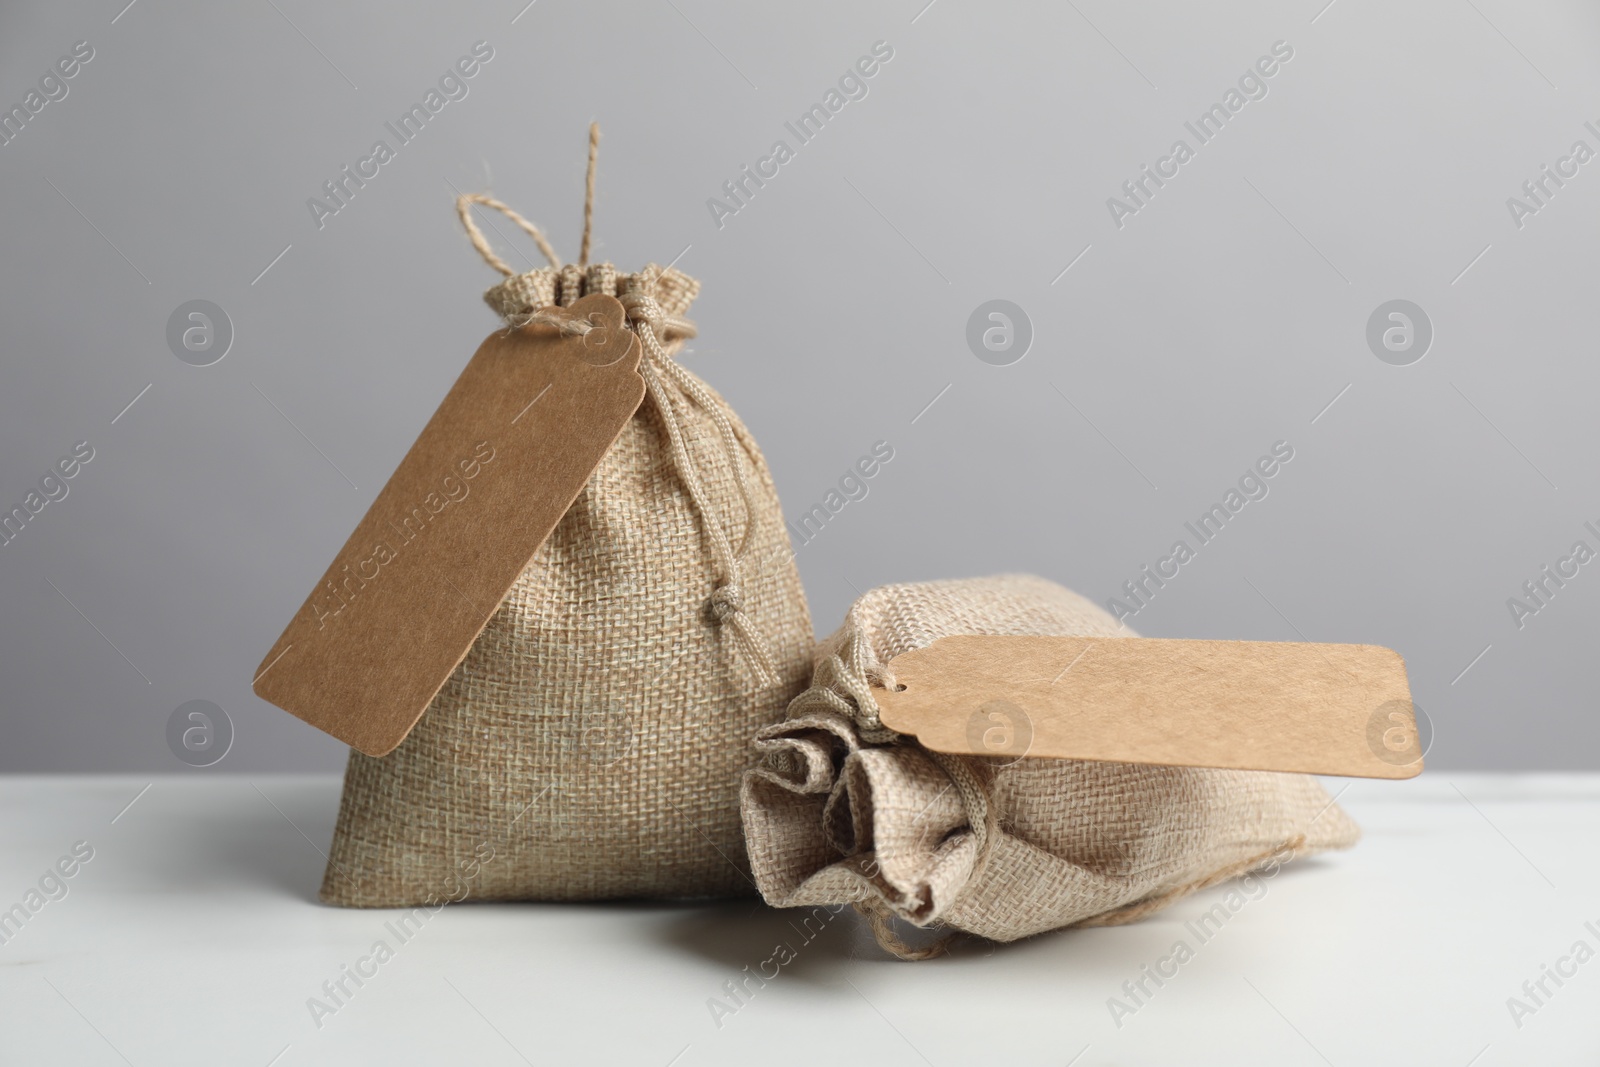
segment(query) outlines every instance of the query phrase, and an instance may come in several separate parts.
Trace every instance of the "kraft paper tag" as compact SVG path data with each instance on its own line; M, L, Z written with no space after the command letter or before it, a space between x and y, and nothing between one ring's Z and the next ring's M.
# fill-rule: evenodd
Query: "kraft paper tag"
M544 324L497 331L484 341L347 542L258 669L253 687L256 694L371 756L384 755L401 743L470 648L513 584L557 525L645 396L639 339L625 327L623 306L613 297L596 294L554 311L594 324L588 334L570 335Z
M1013 758L1059 758L1398 779L1421 773L1422 757L1404 664L1397 652L1371 645L1072 637L974 636L948 636L894 658L889 665L896 689L874 689L883 724L938 752Z

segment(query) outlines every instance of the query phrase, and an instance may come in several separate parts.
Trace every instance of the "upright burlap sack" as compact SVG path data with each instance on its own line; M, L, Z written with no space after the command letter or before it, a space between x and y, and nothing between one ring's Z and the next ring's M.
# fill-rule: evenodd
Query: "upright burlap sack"
M541 269L511 277L486 293L486 301L510 323L537 321L542 309L596 292L618 296L643 344L647 396L571 507L404 743L381 759L352 751L321 898L345 906L408 906L452 900L562 900L699 897L749 893L737 803L740 775L753 761L747 738L776 719L806 683L814 637L767 463L747 431L719 396L672 358L693 328L682 319L699 287L679 271L652 267L630 276L605 265ZM463 217L485 257L511 275L478 234L463 203Z
M767 761L744 776L742 809L754 878L766 902L779 907L855 904L871 918L881 945L907 958L922 958L938 950L911 950L892 933L888 916L1006 941L1077 923L1107 924L1129 921L1164 907L1189 892L1270 862L1353 844L1360 832L1315 779L1301 775L1063 760L949 756L933 753L881 726L871 687L895 684L887 665L896 656L951 634L1130 637L1098 606L1043 578L1013 575L981 579L897 585L871 590L853 605L842 628L820 647L813 686L790 706L787 721L758 730L755 745Z

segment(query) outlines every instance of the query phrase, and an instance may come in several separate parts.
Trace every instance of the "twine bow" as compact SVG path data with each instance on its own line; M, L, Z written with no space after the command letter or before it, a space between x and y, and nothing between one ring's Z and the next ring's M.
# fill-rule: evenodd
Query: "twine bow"
M628 323L639 337L645 354L639 370L665 427L678 476L699 516L715 557L719 579L705 607L713 620L736 639L761 688L779 682L767 642L746 610L743 579L757 513L742 463L742 447L723 409L699 380L683 369L664 348L664 337L694 337L694 324L665 312L653 295L660 274L653 269L642 276L640 288L619 295ZM678 402L666 385L670 383L708 416L716 430L745 509L743 529L737 547L706 494L699 466L686 443ZM494 252L472 217L473 203L500 211L531 237L554 268L561 270L561 261L538 228L499 200L482 194L465 194L457 198L457 212L474 247L489 265L509 278L516 272ZM510 327L532 324L552 326L569 336L585 334L595 326L550 307L505 316ZM586 266L590 252L599 129L591 124L584 219L579 267Z

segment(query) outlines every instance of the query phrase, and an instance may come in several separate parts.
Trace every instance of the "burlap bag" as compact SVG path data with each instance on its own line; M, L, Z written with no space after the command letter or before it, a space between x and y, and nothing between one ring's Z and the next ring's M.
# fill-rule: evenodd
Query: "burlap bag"
M351 752L321 899L345 906L407 906L451 900L557 900L698 897L750 893L737 804L740 775L753 761L747 738L777 718L806 682L814 638L772 480L758 446L723 400L672 358L693 328L682 319L699 285L675 270L652 267L630 276L605 265L523 273L490 290L485 298L508 322L527 322L539 309L597 292L619 296L643 342L647 396L567 513L404 743L381 759Z
M1126 922L1164 907L1188 892L1261 865L1355 843L1359 830L1314 778L1300 775L1062 760L941 756L880 726L870 686L895 684L886 667L893 657L952 634L1131 636L1098 606L1051 582L1027 575L891 586L871 590L852 606L842 628L821 646L812 687L790 706L787 721L758 730L755 745L767 761L744 776L742 809L754 878L767 903L781 907L855 904L872 919L881 944L907 958L923 958L939 949L912 950L894 935L889 916L1006 941L1073 924Z

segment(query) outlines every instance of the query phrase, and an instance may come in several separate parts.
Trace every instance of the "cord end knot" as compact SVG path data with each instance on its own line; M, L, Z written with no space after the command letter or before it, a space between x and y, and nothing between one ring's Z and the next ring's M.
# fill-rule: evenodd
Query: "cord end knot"
M743 591L737 583L728 582L718 586L712 593L709 603L711 614L718 624L726 623L743 610Z

